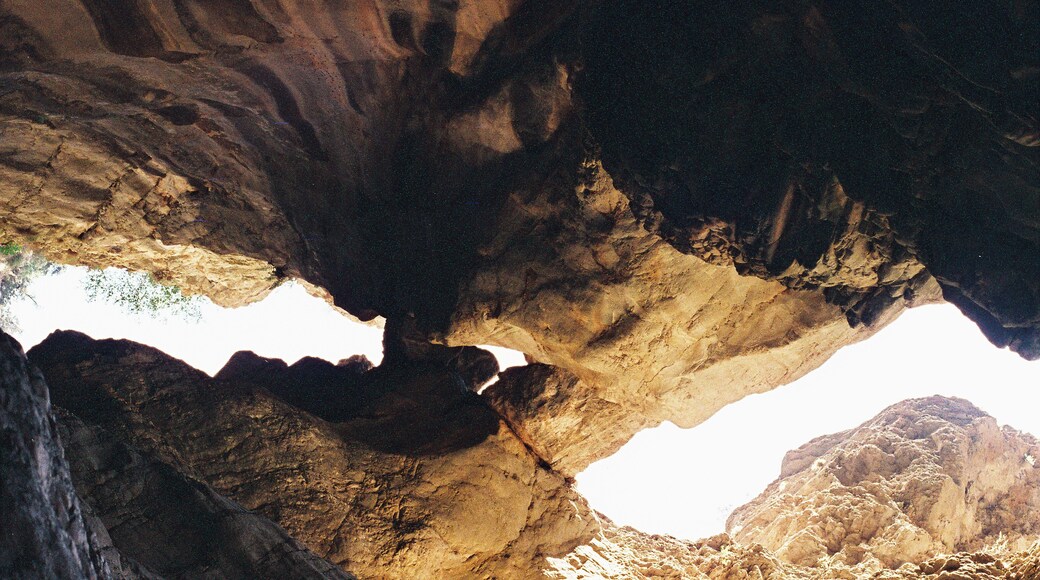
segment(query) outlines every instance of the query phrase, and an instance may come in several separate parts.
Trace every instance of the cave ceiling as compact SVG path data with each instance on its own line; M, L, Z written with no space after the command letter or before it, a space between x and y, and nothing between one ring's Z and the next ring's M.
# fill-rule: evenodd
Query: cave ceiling
M259 300L284 279L296 278L362 321L382 316L415 344L497 344L522 351L549 368L505 381L490 394L499 411L572 472L612 451L638 429L668 419L689 427L733 400L795 380L842 346L869 336L909 306L942 300L956 304L994 343L1034 360L1040 355L1040 176L1038 3L1024 0L984 7L972 2L754 2L400 1L327 2L140 0L119 5L99 0L6 0L0 7L0 236L33 247L56 262L137 269L231 307ZM568 435L539 424L537 400L586 425ZM582 451L601 420L620 424L615 437Z
M377 368L358 358L337 366L307 358L292 366L240 352L213 378L148 347L60 332L25 357L15 342L0 336L1 422L14 434L0 462L14 467L0 505L26 523L13 538L38 557L33 570L149 578L150 570L285 570L285 574L380 574L515 577L577 549L554 566L597 569L596 550L670 549L668 542L611 526L573 490L574 476L645 428L667 420L691 428L731 402L794 381L846 345L869 337L910 307L947 300L973 320L992 343L1035 361L1040 354L1040 2L929 1L351 0L0 0L0 243L22 244L58 263L139 270L228 307L250 304L291 278L359 320L385 319L385 361ZM532 364L504 372L481 392L498 367L483 343L521 350ZM221 549L206 555L192 528L208 521L236 521L215 531ZM681 547L693 559L719 556L728 539ZM121 524L127 518L156 535L146 542ZM763 571L783 566L775 557L755 552ZM162 490L174 490L183 501L170 509ZM155 512L154 526L130 515Z

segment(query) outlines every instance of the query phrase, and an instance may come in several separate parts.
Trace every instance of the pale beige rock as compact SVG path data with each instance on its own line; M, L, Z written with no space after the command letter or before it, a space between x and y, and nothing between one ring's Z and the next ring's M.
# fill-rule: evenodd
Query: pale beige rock
M559 580L886 580L1033 580L1040 577L1040 542L1028 550L1012 551L1005 545L993 546L984 551L937 555L918 565L906 564L896 569L887 569L875 559L851 565L835 560L821 560L817 566L799 566L785 561L759 544L745 545L735 542L726 534L694 542L677 539L669 536L651 535L626 527L606 526L591 543L580 546L563 558L550 558L551 567L546 573L547 577Z
M980 550L995 542L1004 541L1010 551L1024 550L1040 537L1040 470L1032 459L1040 455L1040 444L1033 436L997 425L996 421L964 400L935 397L900 402L854 430L816 439L786 456L781 477L750 503L735 510L726 527L737 542L762 544L787 562L813 567L832 560L853 566L871 559L893 569L906 562L917 563L938 553Z
M564 369L579 380L550 378L554 385L541 390L555 392L540 402L523 400L525 395L505 392L510 389L538 391L508 379L493 388L496 409L528 433L535 448L550 449L555 466L568 457L564 471L571 475L618 448L639 429L668 420L686 428L699 424L728 403L794 380L813 369L842 346L867 338L903 310L899 302L871 325L850 326L843 311L816 292L792 290L779 283L737 274L732 268L716 266L680 252L640 226L627 202L598 163L588 162L586 178L571 192L554 183L532 194L518 192L509 199L512 214L525 217L507 224L484 251L485 264L463 290L451 330L440 339L450 344L495 344L525 352L536 360ZM938 299L938 289L932 282L917 298L922 302Z

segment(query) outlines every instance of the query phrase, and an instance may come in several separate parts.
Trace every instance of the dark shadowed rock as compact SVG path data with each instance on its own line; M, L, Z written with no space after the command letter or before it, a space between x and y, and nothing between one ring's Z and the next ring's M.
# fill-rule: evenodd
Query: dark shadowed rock
M0 577L18 579L58 578L62 579L109 578L112 572L101 556L97 538L84 522L83 511L70 477L68 465L51 409L47 386L39 372L28 364L19 343L0 331L0 470Z

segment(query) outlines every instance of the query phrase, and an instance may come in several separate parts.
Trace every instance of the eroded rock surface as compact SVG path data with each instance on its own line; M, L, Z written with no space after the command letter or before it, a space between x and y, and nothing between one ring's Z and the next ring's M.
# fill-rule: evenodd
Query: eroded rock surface
M575 413L580 402L592 412L560 421L610 435L593 450L575 447L587 439L550 426L518 389L500 410L568 475L621 446L637 429L665 421L694 426L731 401L794 380L845 345L868 336L909 306L946 298L976 320L994 343L1040 357L1040 161L1037 134L1035 10L1001 5L982 15L969 0L956 0L951 18L899 4L739 2L725 11L708 2L667 2L658 9L638 2L522 1L204 2L200 0L146 0L119 11L97 0L16 0L0 6L0 237L33 245L56 261L141 269L230 306L256 300L286 277L300 278L362 320L380 315L430 341L459 347L490 343L513 348L578 379L555 409Z
M248 508L274 520L309 549L361 577L525 577L545 566L545 556L562 554L593 537L600 527L597 518L561 475L547 469L489 409L476 402L494 421L495 428L467 446L422 453L380 451L378 440L396 442L417 428L407 424L413 409L401 401L406 395L388 394L357 422L328 423L280 400L265 389L245 381L213 379L151 348L124 341L95 341L76 333L56 333L31 351L31 358L43 368L58 404L81 417ZM455 389L476 398L474 393L428 371L417 379L429 388Z
M97 0L16 0L3 5L0 115L3 236L31 241L58 261L141 268L231 305L254 300L287 275L327 288L338 304L362 318L416 316L426 330L443 331L480 296L466 296L489 248L525 241L510 224L528 219L530 209L510 198L536 199L547 186L557 190L533 210L552 214L560 196L581 181L587 163L601 161L647 234L720 267L812 292L836 305L853 324L869 323L937 277L946 297L979 322L993 341L1031 357L1040 356L1038 132L1036 39L1040 18L1029 2L982 9L965 0L935 13L912 5L821 1L780 5L748 0L724 10L709 2L668 2L657 9L638 2L524 1L213 2L157 0L127 6L125 14ZM535 288L554 280L534 251L518 274ZM603 216L577 212L549 229L602 230ZM581 304L577 295L545 304L557 321ZM566 240L561 254L581 254L584 238ZM609 251L595 257L617 276Z
M691 427L734 400L797 379L844 345L866 338L909 306L945 298L975 320L994 344L1040 358L1040 33L1036 2L983 3L955 0L936 10L919 2L769 2L518 0L211 1L207 0L6 0L0 7L0 241L31 245L56 262L139 269L230 306L258 300L284 278L298 278L360 319L385 316L403 346L381 369L333 368L310 362L291 368L244 357L217 382L134 346L97 364L96 399L75 399L115 436L282 524L319 554L370 571L388 561L441 563L454 573L490 573L594 535L594 519L561 481L621 446L637 430L667 420ZM543 366L510 372L481 399L472 392L491 369L479 351L443 350L430 342L459 347L492 343L523 351ZM458 525L497 488L513 520L492 530L482 521ZM435 513L450 480L474 491L451 514ZM47 364L63 370L62 397L75 392L69 363L52 352ZM331 387L303 394L292 386L301 374ZM231 385L223 395L201 395L186 385ZM120 377L115 367L129 368L156 392ZM536 504L565 517L557 524L534 514ZM342 530L370 517L361 541ZM326 464L308 455L350 457ZM204 445L191 443L196 430L208 434Z
M938 11L918 2L740 2L723 6L709 1L650 3L621 0L606 3L582 26L585 68L580 87L589 127L602 148L603 163L648 226L680 248L717 263L733 263L740 271L778 280L791 287L817 288L848 309L851 317L870 319L872 310L903 295L923 263L939 281L946 297L978 322L992 340L1032 358L1040 356L1040 264L1037 233L1040 222L1040 105L1035 97L1040 87L1039 13L1032 2L996 6L957 1Z
M1028 550L1013 551L1004 546L996 546L983 551L939 555L919 564L905 564L896 569L885 569L863 564L852 566L836 560L822 561L814 566L799 566L785 561L759 544L747 545L735 542L726 534L694 542L664 536L647 534L631 528L606 527L592 543L580 547L564 558L551 559L552 567L546 576L560 580L585 580L600 579L623 580L912 580L1031 580L1040 574L1040 542Z
M756 499L734 511L726 526L737 542L760 543L788 562L811 566L822 560L834 560L853 565L873 559L893 569L905 562L917 563L937 553L979 550L999 540L1007 541L1011 550L1025 549L1040 537L1040 443L1033 436L997 425L996 421L964 400L935 397L900 402L854 430L817 439L788 454L780 477Z
M488 393L497 409L531 436L548 438L531 444L552 451L554 457L569 456L571 474L618 449L639 429L668 420L685 427L696 425L730 402L794 380L816 367L841 346L866 338L903 310L903 302L877 314L873 324L850 327L844 310L816 292L789 289L781 283L738 274L681 252L641 227L627 200L597 162L587 162L580 180L567 175L533 195L519 191L506 202L520 218L504 225L485 250L486 258L465 290L449 332L442 338L450 344L497 343L526 353L534 359L562 369L544 376L535 370L512 371ZM928 278L918 290L914 303L937 299L938 288ZM594 431L599 441L587 440Z

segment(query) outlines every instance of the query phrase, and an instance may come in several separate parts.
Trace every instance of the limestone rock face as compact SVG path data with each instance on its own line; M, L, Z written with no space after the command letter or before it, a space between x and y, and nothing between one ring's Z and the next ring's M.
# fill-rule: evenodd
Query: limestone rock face
M110 578L111 570L101 555L101 546L85 520L82 507L71 480L65 454L51 410L47 386L39 372L28 364L20 346L15 340L0 331L0 436L3 442L0 448L0 578Z
M897 4L739 2L731 11L700 1L667 2L659 11L637 2L377 0L338 2L143 0L119 10L99 0L11 0L0 9L0 238L32 245L54 261L149 270L158 278L234 306L257 300L283 279L298 278L355 316L411 327L422 341L459 347L491 343L516 349L579 380L566 390L595 412L562 420L607 435L595 449L579 450L517 394L506 396L515 427L527 416L529 445L552 453L567 474L621 446L637 429L665 421L694 426L731 401L794 380L845 345L868 336L909 306L945 298L976 319L994 343L1040 357L1040 231L1035 50L1035 14L1004 6L982 15L970 0L956 0L953 19ZM967 52L950 38L971 40Z
M918 563L936 554L980 550L998 541L1007 542L1010 550L1024 550L1040 537L1040 442L1031 436L997 425L996 421L964 400L935 397L900 402L854 430L816 439L786 456L781 477L754 500L734 511L727 523L727 529L737 542L762 544L787 562L809 566L830 560L852 565L875 559L888 568L896 568L905 562Z
M87 421L240 504L277 522L310 550L361 577L526 577L545 567L545 556L561 555L592 538L599 529L598 519L562 476L550 470L469 390L430 370L389 375L396 380L411 377L427 388L455 389L474 398L469 402L452 397L436 412L459 417L458 407L474 404L494 420L494 429L474 441L434 449L403 447L420 428L407 423L419 417L407 402L412 391L405 385L399 391L391 387L354 420L326 422L280 400L263 388L241 379L213 379L153 349L124 341L95 341L76 333L56 333L32 350L30 357L43 368L59 405Z
M288 275L325 288L338 304L361 318L416 316L425 330L446 331L485 296L466 296L488 250L525 241L513 222L529 220L531 208L510 198L537 199L546 186L557 190L534 209L551 214L561 195L581 181L587 163L601 161L649 237L716 265L826 297L854 324L872 321L937 278L946 297L979 322L994 342L1040 357L1039 212L1036 33L1040 17L1015 3L990 10L959 0L944 14L900 4L740 2L729 11L705 1L668 2L659 9L638 2L520 1L205 2L200 0L149 0L119 9L98 0L10 0L0 10L1 235L34 244L57 261L140 268L230 305L253 301ZM602 214L577 212L549 230L609 232ZM531 272L518 270L533 289L553 283L546 264L528 247ZM578 295L549 304L557 321L582 305ZM560 253L584 260L581 238L563 239ZM608 251L595 253L610 275L621 275ZM685 264L660 262L682 277ZM629 279L636 293L646 280Z
M573 477L599 458L610 455L618 449L630 435L648 426L649 421L617 404L598 397L594 390L566 371L543 364L533 364L509 369L500 374L500 380L482 393L490 406L495 409L525 443L555 470ZM603 432L602 425L611 424L611 432Z
M1034 437L996 424L995 420L964 400L936 397L899 402L856 429L818 438L786 455L780 478L752 502L735 510L728 522L729 533L694 542L645 533L605 521L597 537L562 557L550 559L549 577L563 579L668 579L859 580L939 579L952 580L1025 580L1040 577L1040 468L1036 464L1039 443Z
M693 427L730 402L796 379L842 347L872 334L907 307L943 298L958 305L997 345L1040 358L1040 18L1033 3L953 0L937 11L919 2L738 2L612 0L314 0L5 0L0 6L0 243L22 242L58 262L139 269L230 306L256 301L282 280L296 277L361 320L384 316L391 335L388 363L373 371L305 362L292 368L244 356L215 381L146 349L103 342L97 353L66 336L71 359L53 345L39 352L61 398L79 418L285 527L318 554L361 574L394 562L428 572L492 575L583 543L596 535L596 519L566 485L566 478L616 449L641 428L666 420ZM945 507L963 490L969 528L942 534L920 505L893 507L895 499L861 505L865 521L903 521L922 530L921 544L952 547L1000 523L975 511L992 482L970 470L953 472L938 448L940 470L917 491ZM521 350L542 366L510 372L481 398L473 392L494 370L485 354L464 347L491 343ZM784 557L811 558L821 547L812 537ZM33 417L36 402L20 398L11 415ZM824 538L883 533L821 529ZM908 554L877 545L879 558L896 561ZM503 506L497 517L477 518L488 506ZM837 479L846 490L875 483ZM789 477L807 477L794 457ZM864 464L888 461L864 451Z
M537 152L556 131L570 110L549 38L578 3L497 1L227 2L158 0L117 6L94 0L15 1L0 6L0 95L0 171L3 235L28 241L56 261L140 269L231 306L257 300L285 276L301 277L330 291L338 304L363 317L451 309L455 287L477 240L490 227L498 193L517 171L553 151Z

